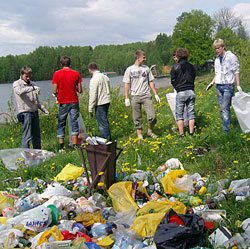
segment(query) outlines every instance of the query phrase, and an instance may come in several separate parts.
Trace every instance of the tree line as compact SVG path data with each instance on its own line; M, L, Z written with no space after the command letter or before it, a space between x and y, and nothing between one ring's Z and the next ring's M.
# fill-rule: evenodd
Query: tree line
M177 19L172 35L167 35L161 32L154 41L146 42L140 42L118 45L100 45L93 48L90 46L68 46L64 47L60 46L56 47L42 46L39 47L29 54L17 55L8 55L4 57L0 57L0 83L12 82L19 77L20 68L25 65L30 66L33 71L33 80L37 81L42 80L51 80L54 72L60 69L59 61L61 56L66 55L71 57L72 61L72 69L76 70L80 73L82 77L88 77L89 73L87 67L88 63L92 61L97 63L101 71L114 71L122 76L126 68L134 62L134 52L137 50L144 50L147 56L147 60L146 64L149 66L155 64L159 66L174 64L171 53L179 47L184 47L188 49L189 53L189 61L195 65L198 70L201 70L209 59L213 59L216 55L212 47L213 40L217 38L221 38L225 40L228 50L232 50L239 58L241 66L241 72L244 76L249 78L250 58L249 60L250 44L249 39L241 20L229 9L224 8L215 13L213 18L200 10L193 10L189 12L183 12Z

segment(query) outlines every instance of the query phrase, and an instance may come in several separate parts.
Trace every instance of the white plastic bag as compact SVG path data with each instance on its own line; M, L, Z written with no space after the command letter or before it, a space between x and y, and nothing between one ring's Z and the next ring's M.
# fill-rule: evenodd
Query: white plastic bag
M176 121L176 115L175 111L176 105L176 98L177 92L172 92L174 93L167 93L166 96L168 102L171 110ZM184 121L184 126L187 126L188 125L188 121L187 117L186 106L184 109L184 115L183 113Z
M88 136L85 125L82 118L81 114L79 113L78 123L79 125L79 132L78 137L77 144L81 145L84 141L84 137L85 138ZM72 133L72 127L70 117L68 114L68 122L69 138L69 146L72 146L73 145L72 140L71 131Z
M232 105L234 109L236 115L240 126L242 131L245 133L249 133L250 131L250 93L241 92L236 92L234 97L232 99Z

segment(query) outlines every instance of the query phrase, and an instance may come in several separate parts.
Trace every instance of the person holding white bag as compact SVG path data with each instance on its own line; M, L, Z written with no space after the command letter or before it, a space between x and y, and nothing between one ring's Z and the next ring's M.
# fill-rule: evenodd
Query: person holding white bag
M224 40L220 39L214 40L213 46L215 49L218 56L215 60L214 65L215 75L211 83L206 88L207 91L216 83L218 101L221 109L221 116L223 123L223 130L225 134L230 132L229 126L231 125L231 115L230 110L233 94L234 96L234 84L236 80L238 92L242 92L240 84L240 71L239 62L237 56L230 51L226 51Z

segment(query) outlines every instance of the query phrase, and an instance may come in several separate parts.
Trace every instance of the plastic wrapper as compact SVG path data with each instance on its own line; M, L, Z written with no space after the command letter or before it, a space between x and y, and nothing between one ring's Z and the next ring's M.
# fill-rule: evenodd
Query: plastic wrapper
M51 223L52 219L51 214L51 209L47 208L43 206L39 206L37 207L32 209L24 212L17 216L13 218L8 219L7 222L9 224L13 224L11 225L18 224L23 224L25 228L36 232L41 232L45 230Z
M65 182L69 180L73 180L76 181L76 179L82 175L84 171L84 169L83 167L79 167L74 165L70 163L68 163L62 170L54 179L56 181L63 181Z
M79 128L79 132L78 137L77 144L80 145L83 143L84 143L84 139L88 136L85 125L82 118L80 112L79 114L78 122ZM72 146L73 146L71 132L72 132L72 128L71 124L70 115L68 115L68 122L69 138L69 145Z
M229 187L231 189L230 193L232 193L236 195L243 196L247 196L245 197L249 196L250 180L250 178L246 179L244 179L232 181Z
M72 196L72 192L60 184L59 183L55 183L52 185L48 185L47 189L41 194L39 196L40 199L52 198L50 197L54 196L61 196L70 197Z
M232 106L234 110L238 120L239 124L241 128L244 133L249 133L250 131L250 93L241 92L236 92L234 97L232 99Z
M132 180L133 182L142 181L149 180L147 179L151 178L153 182L157 182L156 178L155 177L153 172L151 171L144 171L140 172L134 173L130 175L129 175L124 178L125 181Z
M128 213L118 212L113 216L109 216L108 220L107 221L107 222L112 223L114 223L118 225L118 224L121 225L125 224L129 226L131 226L133 223L135 219L136 215L136 210L132 211L134 212Z
M184 176L180 178L176 178L174 181L174 185L178 188L184 190L186 192L187 192L192 195L194 193L193 182L192 178L188 175L184 175Z
M23 237L23 233L20 230L11 228L7 225L8 226L4 226L4 230L2 232L1 230L0 243L0 247L3 248L15 248L18 244L19 240L17 240L21 237Z
M5 166L8 170L16 170L20 167L27 167L43 163L46 160L50 159L50 158L55 156L56 155L52 152L46 151L47 150L34 149L16 148L12 148L14 149L10 149L0 150L0 156Z

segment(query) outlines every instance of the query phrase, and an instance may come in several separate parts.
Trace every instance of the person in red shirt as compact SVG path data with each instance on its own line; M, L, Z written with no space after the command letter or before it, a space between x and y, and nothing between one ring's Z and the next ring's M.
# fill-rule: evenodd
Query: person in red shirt
M60 63L63 68L59 70L54 73L52 81L53 85L53 94L57 96L59 107L58 119L57 136L59 140L60 147L58 152L63 152L64 144L65 130L66 120L69 113L72 127L72 132L71 136L74 149L77 145L77 140L79 132L78 117L79 119L79 102L77 92L82 93L82 87L81 85L82 79L80 75L77 71L70 69L71 62L71 58L67 56L61 56Z

